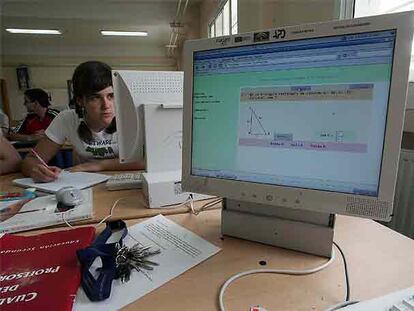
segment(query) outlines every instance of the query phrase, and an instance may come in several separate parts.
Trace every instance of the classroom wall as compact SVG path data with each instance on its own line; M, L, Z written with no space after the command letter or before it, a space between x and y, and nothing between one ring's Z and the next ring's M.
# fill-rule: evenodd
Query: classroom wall
M206 0L201 3L200 8L200 18L199 22L200 34L200 38L208 38L209 26L209 24L213 19L217 13L218 10L220 6L221 2L220 0Z
M259 0L255 1L247 0L239 0L238 16L239 20L239 32L245 32L275 27L323 21L338 19L340 10L340 0Z
M33 28L33 24L41 28L43 23L50 23L42 26L56 25L60 29L64 29L64 36L52 36L36 37L23 35L15 36L0 31L3 35L2 49L3 59L3 74L7 82L10 100L12 119L18 120L23 118L26 112L23 106L23 92L17 88L16 66L27 65L30 71L32 86L44 88L51 93L53 104L59 108L64 108L68 104L67 85L67 80L71 79L74 68L82 62L89 60L98 60L106 62L114 69L145 70L177 70L177 59L166 57L166 47L158 44L159 40L168 41L165 34L170 31L170 25L164 21L176 13L176 2L147 2L143 3L107 1L94 6L92 2L78 1L55 1L52 7L45 8L45 4L41 2L8 2L2 5L3 23L9 25L17 24L22 27ZM135 28L137 18L150 35L144 38L129 39L116 37L103 37L96 34L102 27L112 29L121 26Z
M239 33L252 31L260 29L271 28L284 25L289 25L330 20L339 18L341 0L253 0L238 0L238 21ZM200 38L208 38L208 26L216 14L218 10L222 5L223 0L204 0L200 5Z

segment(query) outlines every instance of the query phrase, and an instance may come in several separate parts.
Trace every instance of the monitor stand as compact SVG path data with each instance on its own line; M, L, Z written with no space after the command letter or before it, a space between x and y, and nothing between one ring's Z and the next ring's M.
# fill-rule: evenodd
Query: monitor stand
M228 199L224 199L222 213L222 234L225 235L263 243L330 258L332 254L332 247L334 231L335 215L310 211L268 205Z

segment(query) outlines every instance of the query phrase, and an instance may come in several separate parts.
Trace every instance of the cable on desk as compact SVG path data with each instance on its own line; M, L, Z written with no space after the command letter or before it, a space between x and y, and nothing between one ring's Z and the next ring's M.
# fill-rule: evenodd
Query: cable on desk
M344 264L344 268L346 285L346 296L345 301L339 303L332 306L325 310L326 311L334 311L339 309L359 302L360 301L352 301L348 298L350 298L350 289L349 276L345 256L342 250L336 242L332 243L337 247L340 252L343 259Z
M68 226L71 228L75 228L67 221L65 215L66 217L66 212L62 212L61 216L62 214L62 219L66 224Z
M219 297L219 302L220 310L225 311L224 303L223 299L225 291L230 284L234 281L242 277L253 274L262 273L274 273L278 274L299 275L306 275L315 273L320 271L329 266L334 260L336 255L333 248L331 258L327 262L317 267L305 270L292 270L286 269L288 270L278 269L260 269L250 270L236 274L229 278L222 286L220 290Z
M95 228L97 227L104 222L109 218L112 217L114 208L115 208L120 200L127 198L128 197L124 197L117 199L112 206L110 210L110 214L104 217L99 223L94 226ZM66 224L68 226L71 228L75 228L66 220L65 214L66 216L66 212L62 212L62 219Z
M110 214L103 218L99 223L95 225L95 228L102 224L104 222L109 218L112 217L114 208L117 206L118 202L126 198L129 198L127 197L123 197L118 199L117 199L112 206L110 210Z
M200 208L198 211L195 210L192 203L192 198L190 202L190 207L192 214L197 215L201 212L206 210L214 206L222 201L222 198L216 198L215 200L208 202L202 206Z
M334 311L350 305L358 303L360 301L344 301L342 302L337 304L324 310L325 311Z
M342 250L337 243L333 241L333 243L338 249L341 254L343 261L344 265L344 269L346 285L346 296L345 301L349 301L350 295L350 288L349 277L348 272L346 259L344 254Z

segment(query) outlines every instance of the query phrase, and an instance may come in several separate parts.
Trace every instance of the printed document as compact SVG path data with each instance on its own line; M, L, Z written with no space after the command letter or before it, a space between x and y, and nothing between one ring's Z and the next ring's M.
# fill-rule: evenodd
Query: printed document
M163 216L159 215L128 228L128 234L124 241L129 248L138 242L146 246L150 246L152 250L158 249L162 252L147 259L158 263L153 270L144 270L144 273L133 270L129 281L125 283L121 283L119 279L113 281L111 294L109 298L100 302L90 302L81 287L78 291L73 310L81 311L86 310L117 310L131 303L157 288L191 268L219 252L219 248Z

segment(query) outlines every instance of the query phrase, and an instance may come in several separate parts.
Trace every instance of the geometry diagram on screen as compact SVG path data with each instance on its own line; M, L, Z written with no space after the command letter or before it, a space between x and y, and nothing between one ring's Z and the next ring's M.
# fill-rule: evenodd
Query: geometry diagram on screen
M248 127L248 134L255 136L265 136L270 135L270 132L266 131L262 123L262 116L258 114L257 113L252 107L249 107L250 113L249 117L247 121Z

